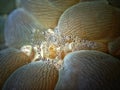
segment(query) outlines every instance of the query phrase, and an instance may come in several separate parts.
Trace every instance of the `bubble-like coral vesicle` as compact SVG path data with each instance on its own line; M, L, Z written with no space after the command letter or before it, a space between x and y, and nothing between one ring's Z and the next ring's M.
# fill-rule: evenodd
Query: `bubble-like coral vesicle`
M6 82L3 88L3 90L9 89L10 90L14 89L12 88L19 90L25 89L28 90L53 90L57 82L58 75L58 71L55 67L54 65L50 64L46 64L45 62L39 61L37 62L33 62L27 65L25 65L14 72L9 78Z
M109 52L108 47L108 43L112 41L120 36L120 21L118 17L119 17L120 12L116 9L113 7L109 5L104 2L102 2L95 0L96 1L86 2L82 2L75 5L69 8L62 14L58 23L58 28L61 34L64 36L75 37L73 38L77 37L79 41L76 42L79 44L80 44L79 42L80 40L84 40L85 43L87 39L89 41L90 41L95 44L91 45L94 47L88 47L91 46L88 42L86 45L86 47L83 47L84 43L83 45L79 47L79 51L81 48L84 49L97 50L102 51L107 53Z
M18 0L18 7L22 7L23 8L29 12L37 18L37 19L41 24L42 25L46 28L49 29L47 28L52 28L52 29L56 26L60 16L66 9L75 4L79 2L79 0Z
M0 89L1 89L8 77L16 70L20 67L31 62L33 58L31 58L24 53L17 49L13 48L6 48L8 49L1 50L0 53L0 74L1 72L0 77Z
M42 41L43 35L41 34L39 34L39 32L42 32L44 30L34 17L22 8L19 8L17 9L12 12L11 13L8 17L7 22L6 20L4 35L5 33L5 44L8 46L12 47L19 48L24 45L29 44L31 44L32 40L33 38L35 42L35 39L34 38L36 34L34 35L35 32L38 31L39 37L40 37Z
M114 57L105 53L99 51L91 50L79 50L81 51L76 51L69 54L64 58L64 62L62 67L59 72L59 77L55 90L109 90L120 89L119 85L120 81L119 74L120 76L120 69L119 71L120 65L120 61Z

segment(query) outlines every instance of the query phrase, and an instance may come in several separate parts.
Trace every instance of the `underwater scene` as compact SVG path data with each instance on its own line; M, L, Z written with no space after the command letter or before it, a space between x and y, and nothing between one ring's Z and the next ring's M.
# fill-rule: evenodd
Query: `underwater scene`
M0 90L120 90L120 0L0 0Z

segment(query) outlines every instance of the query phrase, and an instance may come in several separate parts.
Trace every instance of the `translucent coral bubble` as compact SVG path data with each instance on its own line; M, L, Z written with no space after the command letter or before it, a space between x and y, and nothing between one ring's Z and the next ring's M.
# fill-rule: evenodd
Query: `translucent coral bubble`
M34 42L30 40L34 39L35 42L35 39L37 39L33 37L39 34L39 38L38 39L42 41L43 39L44 41L44 37L41 33L37 33L36 35L36 31L42 32L43 30L44 32L44 29L32 15L25 10L21 8L18 9L17 9L12 12L11 13L8 17L7 21L6 21L4 33L5 35L5 44L10 47L20 48L22 46L26 44L31 44L29 43Z

